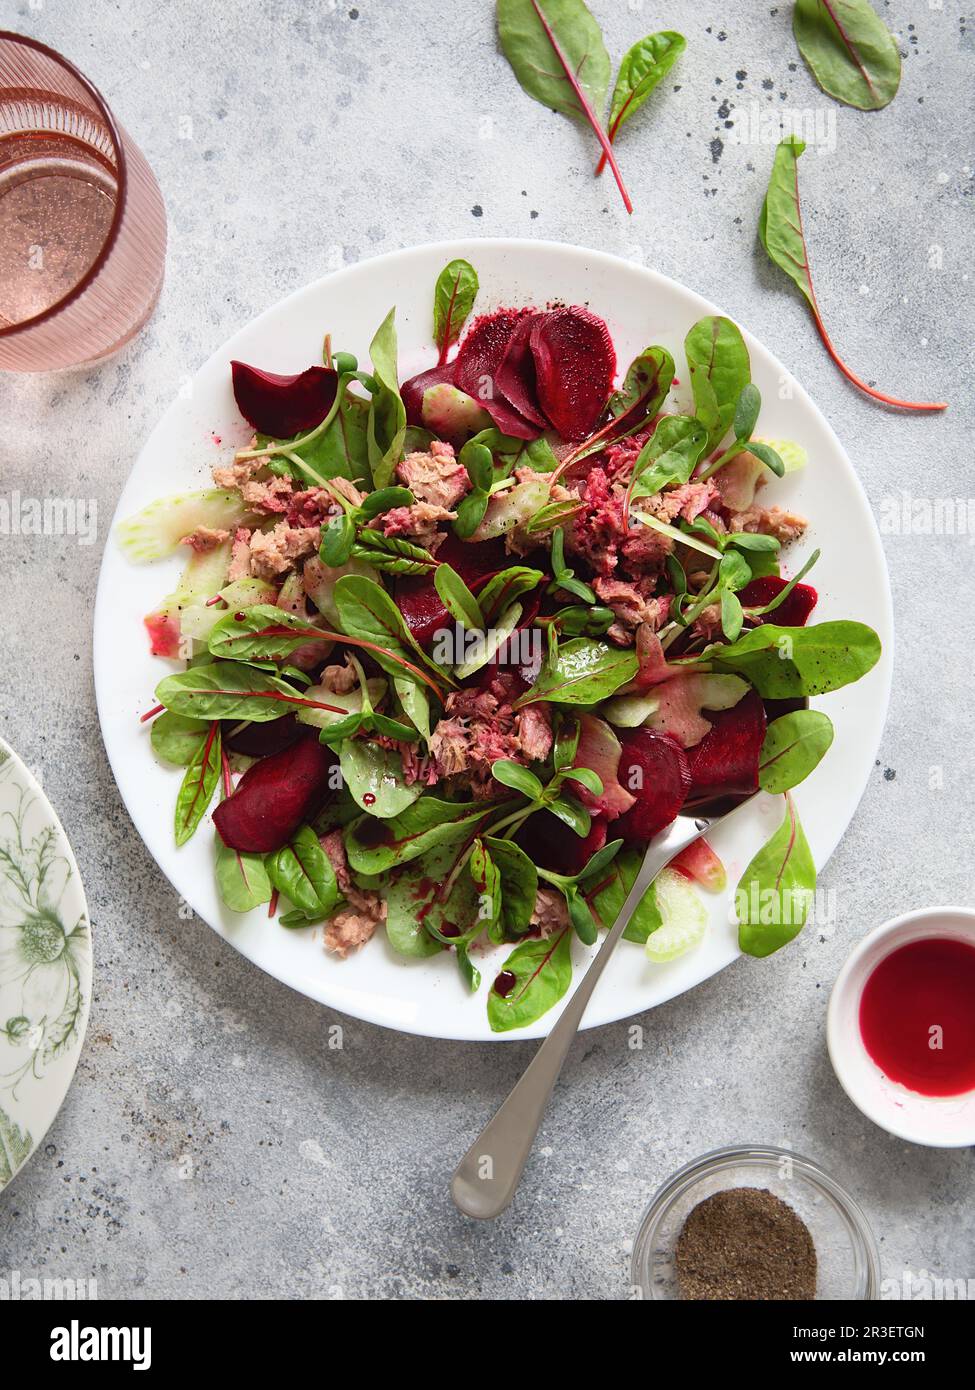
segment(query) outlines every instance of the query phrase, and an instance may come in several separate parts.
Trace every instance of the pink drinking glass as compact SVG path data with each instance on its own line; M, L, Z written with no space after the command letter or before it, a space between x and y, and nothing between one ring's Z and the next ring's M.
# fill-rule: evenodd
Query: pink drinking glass
M116 122L99 92L72 64L41 43L21 35L0 31L0 369L24 372L48 371L95 362L117 351L143 327L157 303L163 277L166 242L165 209L157 181L137 147Z

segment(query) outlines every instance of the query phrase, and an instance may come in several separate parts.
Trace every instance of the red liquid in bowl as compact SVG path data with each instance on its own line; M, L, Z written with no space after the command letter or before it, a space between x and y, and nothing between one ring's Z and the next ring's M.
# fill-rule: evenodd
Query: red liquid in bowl
M864 985L859 1012L860 1031L867 1052L888 1078L926 1096L953 1096L975 1089L975 948L962 941L945 938L931 938L912 942L893 951L876 966Z

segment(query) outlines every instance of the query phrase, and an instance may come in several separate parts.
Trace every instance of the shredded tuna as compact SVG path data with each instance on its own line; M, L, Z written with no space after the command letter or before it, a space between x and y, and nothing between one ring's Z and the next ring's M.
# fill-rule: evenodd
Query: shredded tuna
M353 910L342 910L330 919L325 928L323 942L325 949L343 959L353 952L358 950L372 938L380 921L385 917L386 903L380 903L381 913L380 917L373 917L366 913Z
M430 755L440 776L449 777L466 772L469 764L468 751L470 740L466 724L458 719L441 719L432 733L430 741Z
M228 574L228 582L234 582L250 575L250 548L251 530L241 527L236 530L234 537Z
M498 789L492 778L491 768L500 758L524 762L525 756L516 728L517 718L510 705L489 690L470 688L451 693L445 704L445 717L434 729L430 742L430 754L440 777L461 777L474 796L494 796Z
M344 694L351 693L356 687L358 683L358 676L347 655L342 664L335 664L325 667L321 679L321 683L324 688L335 694Z
M353 881L344 846L343 833L339 828L320 837L320 842L334 870L338 887L351 909L372 919L373 926L386 917L386 905L375 891L360 889Z
M567 549L585 559L595 573L609 577L617 566L618 544L623 537L622 514L624 490L616 485L611 487L603 468L594 467L582 484L580 496L585 505L582 511L566 530Z
M366 494L359 490L354 483L343 477L337 476L329 480L330 486L354 506L360 506L365 499Z
M667 555L673 550L674 543L671 538L644 524L638 524L630 530L622 549L622 563L627 572L635 578L659 575L664 569Z
M280 522L269 532L254 531L250 537L250 571L252 575L268 580L272 580L295 566L296 562L309 556L317 550L320 537L320 527L292 528L285 522Z
M419 502L411 506L395 508L386 513L381 519L384 534L388 536L406 535L421 546L428 547L432 543L437 543L443 538L438 528L438 522L455 520L457 514L441 506L423 502Z
M546 705L542 703L526 707L517 717L516 731L522 752L529 762L540 762L545 760L551 751L553 740L550 714Z
M322 488L312 488L292 494L285 517L290 526L299 528L319 525L330 515L338 510L339 505L328 491Z
M624 625L634 630L642 623L648 623L654 631L665 621L669 603L669 597L663 600L645 596L635 584L608 578L598 578L593 581L593 589L599 599L612 610Z
M266 480L253 480L242 483L240 487L241 496L250 510L269 515L282 515L288 510L293 491L293 484L290 478L273 476Z
M535 904L531 917L531 925L539 937L548 937L568 926L568 910L566 900L562 893L550 888L538 888Z
M417 451L408 454L396 469L401 482L411 490L418 502L424 503L450 510L470 490L470 480L465 468L456 461L453 448L449 443L433 441L428 452Z
M783 544L787 544L802 535L808 524L804 518L775 506L766 508L754 505L742 512L730 516L730 525L732 532L751 532L773 536Z
M213 479L217 486L229 490L239 489L245 483L252 479L265 468L268 462L268 456L260 456L253 458L240 460L236 459L229 465L223 465L215 467L212 472Z
M216 549L230 538L229 530L216 529L205 526L199 526L192 532L181 538L180 543L189 547L199 554L209 553Z

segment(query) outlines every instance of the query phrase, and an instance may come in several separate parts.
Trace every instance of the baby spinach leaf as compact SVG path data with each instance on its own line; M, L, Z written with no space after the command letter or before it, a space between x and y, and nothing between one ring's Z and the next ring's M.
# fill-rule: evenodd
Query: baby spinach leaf
M434 581L437 592L449 613L468 631L483 631L486 625L479 603L459 574L448 563L440 563L434 573Z
M812 855L791 797L787 792L785 816L779 828L748 865L737 887L735 900L739 929L739 944L742 951L756 957L765 957L789 942L801 931L813 901L816 883L816 870Z
M356 528L352 515L344 510L334 517L322 528L319 555L323 563L334 568L342 566L349 560L356 535Z
M484 842L500 874L501 907L498 923L502 939L513 940L528 933L534 910L538 886L538 875L535 865L524 851L512 841L485 835Z
M377 488L387 487L393 477L396 465L401 460L406 428L406 412L399 392L397 372L397 338L395 326L395 309L392 309L377 330L370 346L373 374L378 390L370 401L367 428L368 458L374 483Z
M708 441L708 431L697 418L684 415L665 416L635 460L627 490L628 498L654 495L670 483L687 483Z
M790 136L780 142L776 150L769 185L759 219L759 239L772 262L785 272L806 298L817 329L828 352L837 367L857 389L886 404L907 410L936 411L946 409L946 403L905 401L886 394L874 388L853 372L839 355L828 334L815 296L804 236L798 185L798 159L806 148L805 143L794 136Z
M731 320L723 316L708 316L698 321L687 334L684 344L690 375L697 417L708 430L708 451L717 446L731 425L739 395L751 379L749 354L740 331Z
M393 681L394 689L405 714L425 742L429 742L431 732L430 713L430 699L426 688L401 676L394 676Z
M594 704L610 696L621 686L634 678L639 665L636 654L632 651L612 647L605 643L589 638L575 638L561 646L554 659L547 662L534 686L515 702L516 709L541 700L562 704Z
M378 825L371 815L360 817L347 830L345 840L349 863L358 872L378 874L422 856L435 847L458 841L471 842L504 807L514 805L514 801L502 802L483 801L467 803L443 800L426 794L397 815Z
M635 880L643 861L643 853L625 848L618 852L610 863L591 877L587 876L585 884L585 896L600 925L608 929L613 925ZM662 917L657 905L654 884L650 883L624 932L624 939L641 944L662 924Z
M328 917L337 907L341 897L333 867L314 830L307 825L300 828L289 843L267 857L266 866L268 876L275 889L290 900L300 911L313 918Z
M469 863L469 872L479 899L478 913L475 925L469 929L468 934L471 938L485 930L493 937L498 934L496 930L502 912L502 892L500 872L490 850L481 838L475 840ZM470 975L469 962L460 961L462 973ZM471 985L476 990L481 978L476 971L478 983Z
M175 714L167 710L155 718L151 726L150 740L153 751L165 761L181 766L189 766L199 754L208 732L208 724L206 720L189 718Z
M175 812L175 839L178 846L183 845L192 836L210 805L220 777L221 763L221 738L219 722L213 721L206 738L201 741L197 752L187 767L178 793Z
M621 126L640 109L654 89L672 67L686 47L686 41L678 32L662 31L648 36L635 43L622 60L612 98L608 131L613 142Z
M521 764L507 759L499 759L492 764L492 777L501 784L522 794L530 800L540 800L544 793L544 788L539 778L532 772Z
M586 121L596 135L613 172L627 211L632 213L632 205L624 185L608 138L601 125L598 114L605 104L610 75L610 62L598 24L582 0L498 0L497 9L500 44L522 88L533 98L551 110Z
M490 498L488 491L475 487L461 500L456 509L456 518L453 524L454 533L461 539L469 539L479 527L484 517Z
M459 871L469 853L470 838L458 838L448 843L436 845L424 855L392 873L386 891L387 910L386 931L391 947L400 954L412 958L434 955L443 949L441 942L431 935L431 930L445 937L454 928L453 940L458 933L463 937L476 922L478 907L477 896L469 873Z
M888 105L897 92L901 74L901 61L896 42L867 0L797 0L793 13L793 29L800 52L823 90L840 101L861 110L878 110Z
M175 713L199 719L242 719L263 722L276 718L294 708L310 708L346 714L328 703L309 699L301 695L287 682L258 668L235 661L214 661L165 678L156 686L155 698Z
M407 808L423 794L422 782L407 783L403 772L402 755L394 748L387 748L366 739L353 738L344 740L339 749L339 760L344 783L357 804L371 816L380 819L392 818Z
M569 927L552 937L526 941L516 947L504 963L503 970L515 976L515 984L504 997L492 988L488 996L487 1010L491 1031L504 1032L528 1026L552 1008L567 993L572 977Z
M754 686L763 697L773 699L815 695L838 689L859 679L875 665L881 654L880 639L872 629L858 622L836 621L799 628L765 624L753 629L728 646L716 646L708 649L703 658L716 670L738 673Z
M815 769L833 742L833 726L828 716L821 712L808 709L795 711L780 717L769 724L761 752L759 771L759 784L764 790L774 793L783 793L801 782Z
M362 485L370 485L367 435L369 402L345 390L342 395L338 409L325 431L307 445L302 444L299 458L318 477L326 480L340 476Z
M464 324L471 312L479 288L478 277L474 268L468 261L459 258L449 262L440 273L435 285L433 314L434 340L439 350L438 365L445 364L450 347L458 340Z
M272 896L272 885L265 866L263 855L235 850L226 846L218 834L214 837L216 858L215 867L216 880L222 901L231 911L242 913L269 902Z
M562 890L566 901L570 923L577 936L584 945L592 945L596 942L598 934L598 926L585 898L575 885L568 885Z
M333 596L342 629L349 637L363 639L375 645L369 649L375 660L391 674L422 679L438 694L437 680L445 680L445 673L431 663L411 635L402 615L389 595L378 583L360 575L344 575L335 582ZM419 665L434 673L435 680L423 675L416 669ZM413 668L412 672L404 668L403 661L408 661Z

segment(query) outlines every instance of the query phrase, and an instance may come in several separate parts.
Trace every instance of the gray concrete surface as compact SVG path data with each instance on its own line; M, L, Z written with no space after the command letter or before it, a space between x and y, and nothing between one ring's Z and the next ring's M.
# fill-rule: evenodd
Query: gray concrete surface
M2 490L98 498L99 544L85 548L68 539L3 537L2 733L39 769L81 861L95 926L97 982L90 1031L74 1087L42 1150L0 1200L0 1270L96 1279L102 1297L622 1298L628 1293L628 1247L650 1194L677 1166L712 1146L748 1139L786 1143L822 1162L852 1187L876 1228L887 1278L922 1269L957 1278L975 1276L971 1151L931 1152L887 1137L850 1106L833 1077L823 1040L826 996L851 942L873 925L914 905L974 900L971 699L973 620L971 535L886 536L900 634L895 689L880 761L856 820L822 880L837 893L839 928L829 941L810 935L767 963L743 962L644 1019L646 1048L631 1052L624 1022L580 1040L515 1208L494 1225L473 1226L453 1212L445 1188L455 1159L528 1061L530 1047L461 1046L401 1036L329 1014L256 971L198 921L180 921L174 896L135 835L105 762L93 703L90 624L99 559L117 494L143 439L184 378L250 316L327 269L337 247L347 263L428 239L473 234L556 238L639 258L707 295L760 336L803 381L846 443L876 509L903 490L928 498L971 496L972 108L975 17L953 0L878 4L905 51L902 91L886 112L863 116L822 97L796 54L786 3L593 3L614 56L652 28L682 29L689 50L665 88L619 142L638 211L627 220L608 181L593 184L590 140L522 95L496 46L489 3L291 4L276 0L170 4L2 0L0 22L60 48L98 83L159 174L172 235L165 291L152 325L124 355L93 372L0 380ZM801 300L756 249L755 229L772 147L732 142L737 126L781 105L836 119L836 149L803 165L806 217L823 310L851 363L892 392L943 395L953 407L940 418L905 417L876 406L843 383L820 346ZM328 1028L342 1023L345 1049L330 1050Z

